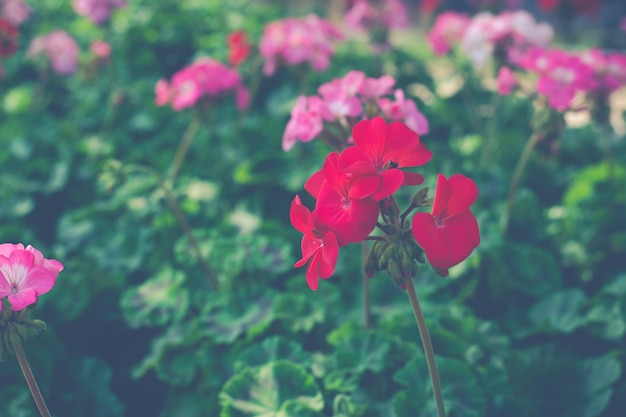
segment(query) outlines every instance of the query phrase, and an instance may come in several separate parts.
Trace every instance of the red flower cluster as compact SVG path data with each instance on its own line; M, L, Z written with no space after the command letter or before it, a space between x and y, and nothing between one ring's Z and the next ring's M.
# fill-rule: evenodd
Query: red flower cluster
M0 57L7 57L12 55L16 52L18 45L18 31L16 27L12 24L6 20L0 18Z
M403 186L418 185L425 181L420 174L405 171L400 168L416 167L426 164L433 154L421 143L417 134L401 122L388 123L380 117L356 123L352 133L355 145L347 148L342 153L333 152L328 155L322 169L308 179L304 187L316 200L315 208L312 212L302 204L299 196L295 197L291 205L290 216L292 225L304 235L302 239L302 258L293 266L300 267L308 263L306 279L311 289L317 290L319 279L327 279L333 274L340 247L365 240L378 224L381 208L388 214L386 207L394 203L393 194ZM448 181L440 174L432 214L421 213L413 221L413 234L433 266L439 273L444 274L448 268L461 262L479 245L478 225L469 208L476 198L478 190L472 180L461 175L453 175ZM405 236L401 226L399 235ZM403 219L393 224L404 223ZM415 254L414 259L418 259L420 254Z
M230 64L234 66L238 66L246 60L250 54L252 50L251 46L248 42L246 32L243 30L238 30L229 34L227 38L228 54L228 59Z

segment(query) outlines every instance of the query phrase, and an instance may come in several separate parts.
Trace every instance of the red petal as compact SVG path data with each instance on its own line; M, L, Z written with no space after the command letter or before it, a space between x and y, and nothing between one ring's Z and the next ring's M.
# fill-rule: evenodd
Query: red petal
M351 182L350 181L349 196L350 198L359 199L365 198L371 195L379 188L380 182L380 175L368 175L366 176L360 176L353 178Z
M345 149L341 154L339 160L339 168L345 172L351 173L355 175L367 175L376 173L376 169L369 160L362 150L355 146L353 146Z
M423 248L430 264L435 268L446 269L459 263L468 257L480 242L479 231L477 221L469 209L468 210L459 214L442 226L437 226L432 215L425 213L417 213L414 217L412 223L412 229L414 237L419 245Z
M421 175L416 173L403 171L404 173L404 179L403 186L418 185L422 184L424 181L424 177Z
M376 192L372 194L372 198L374 198L377 202L391 195L397 191L402 185L404 181L404 174L401 170L397 169L389 169L384 171L380 175L381 180L379 186Z
M396 162L398 163L398 167L410 167L421 166L429 162L433 155L433 152L427 149L427 148L423 143L419 142L414 148L400 156L400 157Z
M322 170L319 170L311 175L304 185L304 189L316 199L322 184L325 180L325 176Z
M385 157L397 163L401 160L410 160L411 151L419 144L419 138L417 134L407 127L404 123L398 122L391 122L387 128L387 136L385 146ZM414 165L398 165L401 166L416 166Z
M364 120L357 123L354 127L352 133L355 144L371 159L376 160L383 152L387 136L387 122L381 117L376 117L370 120Z
M432 214L441 221L445 221L468 209L476 201L478 194L478 190L476 185L471 179L460 174L453 175L447 180L443 174L438 174L437 183L433 205Z
M319 264L321 257L321 252L317 252L311 260L307 268L306 275L306 281L309 286L313 291L317 290L319 281Z
M302 233L306 233L311 231L311 214L308 208L302 205L300 199L298 195L296 195L291 204L290 213L290 220L293 227L297 230Z
M322 256L320 261L319 272L319 277L323 279L330 278L333 274L335 269L336 263L338 257L339 247L336 235L332 232L328 232L324 237L323 241Z
M366 199L352 200L351 205L352 242L361 242L374 230L379 214L379 207L377 201L367 197Z

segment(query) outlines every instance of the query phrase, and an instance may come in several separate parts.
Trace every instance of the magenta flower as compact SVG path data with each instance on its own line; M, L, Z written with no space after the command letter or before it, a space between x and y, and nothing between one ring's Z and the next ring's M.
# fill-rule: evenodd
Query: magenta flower
M55 259L46 259L41 252L29 245L25 249L22 244L0 243L0 299L7 297L14 311L19 311L35 303L38 296L46 293L53 287L58 274L65 267Z
M497 80L497 90L500 95L507 95L511 94L513 90L517 85L517 81L513 72L509 67L504 66L499 69Z
M288 18L284 20L272 22L266 26L258 49L265 60L263 73L268 76L273 74L278 64L283 63L290 65L295 65L307 62L317 71L322 71L329 66L330 58L334 53L334 43L343 39L342 33L330 21L322 19L312 13L307 17L302 19Z
M329 110L335 119L341 119L347 117L356 117L361 115L363 108L360 100L357 95L365 80L365 75L359 71L351 71L342 78L333 80L320 86L318 90Z
M470 18L466 15L454 12L445 12L438 15L434 25L428 33L428 40L434 53L438 55L443 55L449 52L453 45L457 44L462 38L466 29L470 22Z
M59 74L64 75L70 74L76 71L78 61L79 49L77 44L71 36L66 32L62 30L57 30L45 35L38 36L31 41L27 55L33 57L40 55L46 56L50 61L53 70Z
M345 22L350 26L355 29L368 31L379 27L394 28L401 28L409 26L408 12L404 3L399 0L385 0L379 1L359 0L355 0L345 15Z
M594 89L597 85L593 69L587 65L577 56L568 53L562 50L555 49L548 51L534 48L530 51L526 58L519 63L526 69L538 73L537 92L546 97L550 107L560 111L566 110L570 105L577 91L587 92Z
M0 15L9 22L15 26L18 26L26 20L28 19L31 10L29 6L22 0L2 0L0 3Z
M418 110L414 101L410 99L406 99L403 91L397 88L394 93L395 101L393 101L387 98L379 98L378 103L385 117L394 121L403 121L408 127L419 135L427 134L429 131L429 126L428 121L424 115Z
M111 51L111 46L107 42L99 40L91 42L90 48L91 52L98 58L104 60L109 59Z
M312 140L322 132L324 119L328 121L333 120L333 116L323 100L319 97L315 96L308 97L304 96L300 96L291 112L291 117L286 126L282 141L282 146L284 151L290 151L297 141L308 142Z
M94 24L100 24L108 20L113 10L119 8L126 6L126 0L73 0L72 4L75 12L80 15L89 18Z
M201 58L192 64L175 73L170 82L159 80L155 86L155 103L160 106L171 103L173 109L179 111L185 108L193 106L202 96L219 97L228 92L234 91L236 104L239 109L247 108L249 101L249 94L236 70L228 67L216 60L208 58Z

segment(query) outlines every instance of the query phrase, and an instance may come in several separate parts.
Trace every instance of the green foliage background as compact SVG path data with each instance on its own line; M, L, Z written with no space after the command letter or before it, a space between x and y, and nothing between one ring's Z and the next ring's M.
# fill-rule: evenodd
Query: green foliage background
M52 412L59 416L233 416L431 416L435 412L425 361L406 295L381 273L371 280L373 329L363 329L359 247L343 248L335 275L313 293L305 286L304 271L291 268L299 256L299 234L288 224L289 203L311 173L320 168L326 151L321 143L299 144L288 154L280 150L282 133L297 95L314 93L317 86L356 68L373 77L387 72L412 96L430 121L431 131L421 139L436 155L421 171L433 190L436 173L463 173L477 181L481 195L473 210L480 222L482 246L445 280L425 266L416 281L434 343L450 416L467 417L613 417L626 411L626 378L623 371L626 325L626 187L624 141L614 149L613 169L603 157L599 126L565 129L557 154L540 147L531 160L518 195L507 239L502 237L501 224L509 179L530 131L532 102L519 96L498 97L470 75L468 62L454 62L454 74L464 74L462 87L450 96L437 95L442 83L431 70L450 67L451 61L431 56L423 36L414 34L398 40L397 47L376 58L364 41L352 39L340 46L329 70L319 73L284 70L269 78L261 77L258 55L241 67L246 83L259 85L250 110L240 115L229 97L212 107L196 137L172 191L197 238L203 256L218 276L221 291L213 292L158 182L148 172L123 169L137 163L165 175L181 138L192 118L192 111L177 112L154 105L154 85L202 55L226 61L226 34L242 27L256 44L266 23L286 16L286 10L273 2L238 0L130 1L107 25L97 26L74 13L68 1L33 2L34 15L20 27L20 52L3 62L6 74L0 85L0 241L30 243L66 265L53 291L42 297L32 315L47 322L48 328L24 347ZM62 78L25 56L29 39L60 27L74 36L82 49L80 71ZM0 364L0 417L34 416L36 412L14 357ZM98 66L87 50L91 40L104 39L113 46L110 63ZM488 140L493 151L487 164L481 161Z

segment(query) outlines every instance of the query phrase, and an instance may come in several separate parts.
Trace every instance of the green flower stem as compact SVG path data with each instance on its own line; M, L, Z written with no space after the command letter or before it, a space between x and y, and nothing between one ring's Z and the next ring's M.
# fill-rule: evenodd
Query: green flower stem
M410 276L407 280L407 292L416 321L424 349L431 381L432 388L437 410L437 417L446 417L445 409L439 376L432 344L424 316L422 311L420 305L412 278Z
M39 412L42 417L52 417L48 409L37 384L22 347L21 344L15 343L13 346L21 369L25 378L30 391Z
M181 226L194 254L198 261L213 290L218 292L219 284L215 273L203 256L200 249L199 244L192 232L191 228L177 201L175 196L171 189L161 176L160 173L153 169L142 165L128 165L126 168L127 171L137 171L146 173L153 176L157 180L159 187L163 190L167 203Z
M530 157L541 136L537 133L533 133L527 142L519 159L510 184L507 198L503 229L503 235L506 235L512 212L514 201L520 181Z
M173 184L183 163L191 143L200 128L201 124L197 116L194 115L191 121L180 142L168 173L167 179L170 184Z
M371 313L370 290L370 282L365 272L365 268L363 268L362 271L363 298L363 303L364 325L365 329L371 329ZM368 252L368 245L366 240L361 243L361 252L362 262L365 266L365 262Z

